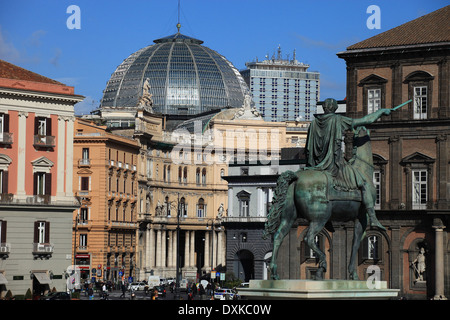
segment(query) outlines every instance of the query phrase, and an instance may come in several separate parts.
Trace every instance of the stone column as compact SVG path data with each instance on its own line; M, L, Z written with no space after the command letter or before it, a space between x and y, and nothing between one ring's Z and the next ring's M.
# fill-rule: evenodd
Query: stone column
M205 232L205 237L204 246L205 244L204 253L205 256L204 261L204 267L205 271L209 271L211 266L210 265L210 250L211 252L210 245L210 236L209 232Z
M161 267L165 267L167 264L166 245L167 241L166 236L166 230L161 230Z
M190 267L194 267L196 262L195 259L195 231L191 231L190 234Z
M65 183L66 183L65 189L66 195L72 197L73 195L73 143L74 129L74 125L75 117L72 116L68 118L67 122L67 137L66 154L70 155L72 156L67 156L66 161L66 179Z
M173 236L174 232L170 230L168 230L167 233L168 242L167 255L167 267L173 267L173 254L172 254L174 250L173 243Z
M177 232L176 230L172 232L173 236L172 245L173 249L172 254L172 259L173 267L177 268L176 267L177 259L178 259L177 254Z
M444 239L443 230L445 227L440 219L436 218L433 222L433 227L435 230L435 293L434 300L445 300L447 299L444 294L444 280L445 282L444 275L445 270L444 267Z
M29 137L30 141L27 142L26 128L27 124L28 113L20 111L18 115L19 115L18 122L18 134L17 138L18 152L17 163L18 161L17 170L17 198L26 198L25 185L25 175L26 143L33 144L34 135ZM31 126L31 120L30 123Z
M58 115L57 138L57 160L58 162L56 176L57 174L56 195L59 199L60 198L65 196L65 187L64 183L65 179L65 159L71 157L73 160L73 149L66 155L66 148L65 144L66 140L66 128L65 121L66 121L65 117L59 116ZM78 162L78 159L74 160Z
M152 228L150 224L148 227L149 232L148 234L149 236L147 240L147 244L148 262L147 266L148 270L149 270L153 269L155 265L155 233L153 228Z
M228 217L229 217L233 216L233 189L231 186L228 190L228 214L227 212Z
M218 233L218 245L217 254L218 258L217 260L217 264L220 265L224 266L225 265L224 260L224 233L221 229Z
M190 265L190 255L189 257L190 249L190 231L185 230L185 260L184 267L189 267Z
M156 247L156 267L160 267L162 266L161 261L162 256L161 254L162 250L161 235L162 237L161 230L157 230L157 237L156 242L157 240Z

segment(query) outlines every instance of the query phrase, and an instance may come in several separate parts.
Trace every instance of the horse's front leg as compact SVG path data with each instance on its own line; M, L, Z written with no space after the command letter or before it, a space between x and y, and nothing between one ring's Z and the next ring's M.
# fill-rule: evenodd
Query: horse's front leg
M360 218L355 220L354 233L352 247L352 251L350 260L348 268L350 280L359 280L356 267L356 259L360 244L364 237L367 224L367 220L364 213Z

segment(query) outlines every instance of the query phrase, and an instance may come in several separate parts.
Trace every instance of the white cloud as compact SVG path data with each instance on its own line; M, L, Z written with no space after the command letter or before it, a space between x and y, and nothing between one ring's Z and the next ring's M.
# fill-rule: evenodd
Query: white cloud
M5 35L0 26L0 59L13 63L15 63L19 62L20 58L20 54L19 52L12 43L7 40Z
M49 61L50 63L56 67L60 66L59 65L59 60L61 56L62 52L63 51L59 48L56 48L55 50L55 54Z

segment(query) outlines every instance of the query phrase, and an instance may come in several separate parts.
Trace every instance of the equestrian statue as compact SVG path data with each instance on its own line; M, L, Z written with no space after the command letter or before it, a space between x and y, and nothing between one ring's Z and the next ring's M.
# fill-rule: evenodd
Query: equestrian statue
M363 239L367 225L384 230L386 230L377 219L374 208L376 193L373 183L373 160L369 133L364 126L371 124L384 115L388 115L393 111L410 102L410 100L392 109L380 109L359 119L354 119L335 113L338 106L335 99L326 99L323 104L324 114L316 115L309 128L306 144L307 166L295 172L291 171L283 172L278 179L271 206L265 226L263 237L273 236L273 248L271 262L269 266L272 279L279 279L277 271L277 257L279 248L297 218L303 218L310 222L303 241L318 255L318 269L316 273L316 280L322 279L327 268L326 256L315 243L315 237L328 224L332 221L354 221L354 231L351 256L348 268L350 279L358 280L356 265L356 256L360 243ZM344 157L342 151L342 140L346 130L353 130L354 134L353 145L353 157L347 161Z

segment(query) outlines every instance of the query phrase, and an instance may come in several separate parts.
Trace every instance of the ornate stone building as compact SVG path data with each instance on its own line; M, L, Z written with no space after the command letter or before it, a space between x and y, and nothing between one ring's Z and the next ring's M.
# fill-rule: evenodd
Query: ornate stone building
M441 9L348 47L346 51L337 53L339 57L345 60L347 65L347 115L356 119L380 108L391 108L411 99L411 103L370 125L375 172L374 181L377 191L377 216L387 230L368 229L360 248L358 267L359 277L366 280L376 268L382 280L388 281L389 288L400 288L400 296L411 298L430 298L441 299L450 296L450 247L448 227L450 214L449 194L450 176L449 168L450 147L448 137L450 133L450 66L449 62L450 46L449 22L450 18L450 5ZM325 230L315 239L326 254L329 267L327 277L337 279L348 279L346 267L350 257L350 248L353 231L353 223L333 223L333 231ZM299 225L287 238L279 265L284 264L282 278L314 278L315 267L315 257L302 240L307 226L300 220Z
M28 289L36 297L45 293L54 288L59 291L66 291L66 281L67 269L72 263L72 244L71 240L72 212L80 205L74 197L72 183L73 157L74 105L85 98L74 93L74 88L6 62L0 59L0 243L0 297L10 290L13 295L25 295Z

